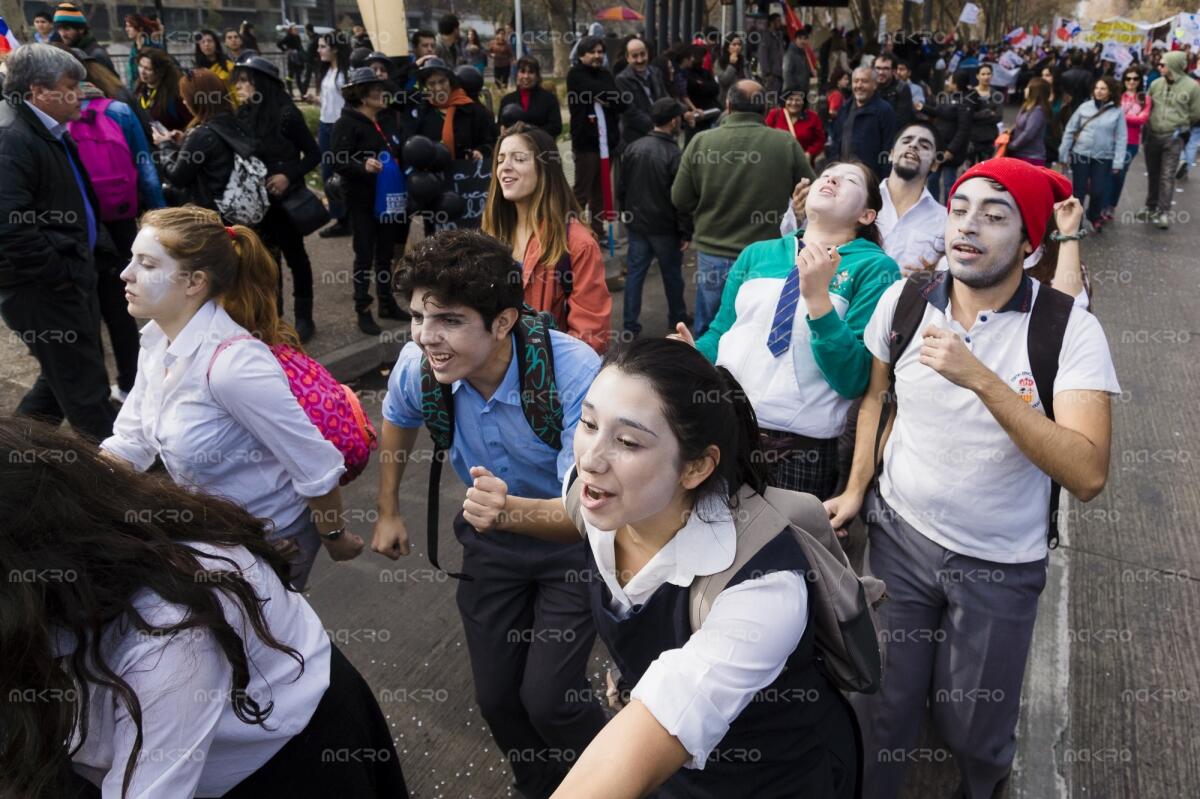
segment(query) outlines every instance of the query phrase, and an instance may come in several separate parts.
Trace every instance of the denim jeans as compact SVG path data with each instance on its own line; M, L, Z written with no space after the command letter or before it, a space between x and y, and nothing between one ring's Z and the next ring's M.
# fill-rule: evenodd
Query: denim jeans
M653 259L657 257L659 264L668 305L669 327L673 329L677 323L686 320L686 309L682 271L682 252L680 248L681 241L678 236L662 235L647 236L630 229L627 259L628 271L624 293L623 329L636 334L641 332L642 326L638 320L641 308L643 285Z
M697 253L697 290L693 333L697 338L704 333L720 308L721 297L728 272L736 259L702 252Z
M1086 220L1093 223L1098 221L1103 210L1111 181L1112 159L1099 159L1075 155L1071 159L1071 170L1073 186L1073 195L1086 205Z
M318 129L318 144L322 159L319 167L323 182L328 181L333 172L329 154L331 145L333 124L329 123L319 122ZM335 220L345 220L347 212L342 203L330 200L328 206L331 217Z
M1126 158L1124 166L1120 172L1111 176L1107 202L1104 204L1108 208L1115 209L1119 203L1127 173L1133 160L1139 151L1140 145L1134 144L1129 144L1126 149Z
M1184 159L1189 168L1196 166L1196 153L1198 148L1200 148L1200 126L1196 126L1191 129L1189 139L1183 150L1184 155Z

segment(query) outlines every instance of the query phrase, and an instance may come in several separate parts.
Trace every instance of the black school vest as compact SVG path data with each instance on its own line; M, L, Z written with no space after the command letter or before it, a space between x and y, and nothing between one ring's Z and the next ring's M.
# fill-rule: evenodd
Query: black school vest
M662 799L680 797L699 799L822 797L834 795L826 755L827 738L822 728L827 723L837 727L844 723L843 714L849 713L843 699L818 670L814 657L812 614L801 639L776 681L760 691L740 714L709 757L703 770L682 768L653 795ZM689 617L689 588L663 583L644 604L635 607L625 619L619 619L608 609L612 598L606 583L598 577L590 581L590 599L597 630L627 682L634 686L661 652L682 647L692 634ZM786 529L748 562L732 579L727 588L772 572L794 570L806 574L810 566L794 537ZM587 548L590 570L598 575L591 547Z

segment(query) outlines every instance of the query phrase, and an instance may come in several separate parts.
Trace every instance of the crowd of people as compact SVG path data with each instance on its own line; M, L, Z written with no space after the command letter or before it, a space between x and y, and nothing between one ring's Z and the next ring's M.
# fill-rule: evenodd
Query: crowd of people
M535 57L517 53L503 28L487 49L451 15L412 34L410 58L375 52L363 32L283 36L284 72L259 52L251 30L197 32L193 65L185 69L154 41L155 21L131 16L128 88L74 4L60 3L40 38L5 58L0 150L10 171L0 188L0 314L42 370L11 418L1 420L0 571L33 577L1 584L0 688L36 693L0 708L0 792L24 796L407 796L403 772L375 697L300 594L322 547L333 561L413 552L400 490L424 428L433 440L432 503L443 459L464 485L452 528L464 554L456 590L478 706L524 797L751 796L896 797L926 708L955 760L964 797L993 797L1012 771L1021 687L1063 488L1085 503L1101 493L1108 475L1111 395L1121 393L1080 247L1114 217L1129 164L1143 144L1151 186L1140 218L1166 228L1200 114L1191 53L1172 51L1117 73L1095 53L1022 51L1015 83L995 89L998 48L907 43L864 53L854 33L832 32L818 49L774 14L755 32L655 49L640 37L581 36L565 79L568 125ZM811 495L832 545L863 529L870 544L862 572L888 586L873 620L886 662L873 693L849 691L831 675L819 627L829 588L786 523L754 550L743 549L747 507ZM353 303L360 331L379 334L374 315L411 322L411 336L390 373L378 436L350 393L303 352L315 334L312 264L303 238L329 222L321 236L352 236ZM443 229L403 205L409 144L424 138L453 158L491 165L480 229ZM369 540L347 529L340 486L378 462L377 518ZM618 668L610 676L610 713L588 698L587 661L598 634ZM667 297L667 327L645 330L641 294L656 259ZM624 277L607 277L599 240L618 222L628 242ZM320 111L315 137L295 101L312 89ZM498 111L479 98L489 57L499 91ZM696 585L721 573L723 589L698 611ZM696 252L696 289L689 314L682 259ZM108 328L119 380L109 385L100 325ZM372 750L377 756L328 763L328 748ZM319 166L327 197L322 204L304 183ZM428 558L436 568L437 510L431 511ZM623 291L622 332L613 331L613 294ZM283 300L283 263L292 274L291 322ZM1001 125L1008 99L1020 106L1011 131Z

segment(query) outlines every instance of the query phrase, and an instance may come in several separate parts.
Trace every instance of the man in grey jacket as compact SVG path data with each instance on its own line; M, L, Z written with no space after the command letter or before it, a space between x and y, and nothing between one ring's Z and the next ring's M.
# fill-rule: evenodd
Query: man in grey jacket
M756 54L759 75L769 103L776 103L781 94L783 85L782 74L782 65L786 43L783 20L780 14L774 13L769 16L765 30L757 31L758 43Z
M786 93L797 89L807 94L810 88L812 70L808 55L808 47L809 31L807 27L801 27L797 31L784 56L783 61L782 91Z
M620 140L622 149L628 148L633 142L649 133L655 127L650 115L653 103L668 96L665 80L657 68L650 64L646 44L641 39L633 38L626 44L626 58L628 66L616 76L616 84L626 106L620 117Z

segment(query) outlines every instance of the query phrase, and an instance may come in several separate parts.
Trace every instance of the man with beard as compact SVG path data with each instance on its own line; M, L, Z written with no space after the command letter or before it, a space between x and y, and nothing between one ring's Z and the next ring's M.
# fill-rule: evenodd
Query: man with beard
M924 122L914 122L902 129L894 142L890 156L892 171L880 184L882 207L876 219L876 225L882 237L884 251L897 262L903 275L931 268L940 260L945 251L943 232L947 212L933 197L925 186L937 151L937 136L932 126ZM781 235L787 235L798 227L797 213L802 223L809 186L803 182L796 188L781 225Z
M1015 159L986 160L966 171L953 187L945 230L949 268L919 282L913 278L890 287L878 304L863 339L874 358L869 385L861 407L853 467L845 492L826 502L834 528L841 531L866 503L870 572L886 582L890 599L878 613L889 666L879 694L855 697L864 739L864 796L876 799L901 795L906 764L889 754L915 748L927 701L936 733L953 752L962 780L956 795L976 799L998 795L1011 770L1022 683L1040 594L1045 583L1049 547L1055 545L1058 484L1082 501L1094 499L1105 486L1110 454L1111 422L1110 395L1120 392L1103 329L1095 317L1024 274L1023 261L1042 240L1055 203L1071 196L1071 185L1062 175ZM880 422L886 396L894 391L897 411ZM884 444L881 478L874 479L880 442Z

